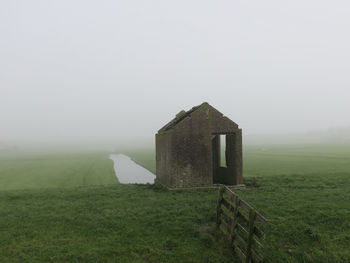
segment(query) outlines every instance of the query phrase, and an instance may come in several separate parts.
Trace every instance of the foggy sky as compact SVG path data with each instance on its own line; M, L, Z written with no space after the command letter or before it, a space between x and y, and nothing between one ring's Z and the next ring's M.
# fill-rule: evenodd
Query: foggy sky
M56 0L0 1L0 140L94 140L142 138L152 138L156 131L183 109L187 110L194 106L206 101L240 125L245 134L291 133L326 129L350 125L349 115L350 111L350 33L349 1L297 0L290 1L270 0L232 0L228 1L180 0L175 1L135 0L116 1Z

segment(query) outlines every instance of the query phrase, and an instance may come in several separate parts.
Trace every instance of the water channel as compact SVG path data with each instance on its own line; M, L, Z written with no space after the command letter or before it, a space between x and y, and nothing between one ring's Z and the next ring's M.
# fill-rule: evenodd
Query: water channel
M155 175L143 167L134 162L131 158L125 155L121 154L110 154L110 159L113 160L115 173L118 179L121 184L130 184L134 183L143 184L149 183L152 184L154 183Z

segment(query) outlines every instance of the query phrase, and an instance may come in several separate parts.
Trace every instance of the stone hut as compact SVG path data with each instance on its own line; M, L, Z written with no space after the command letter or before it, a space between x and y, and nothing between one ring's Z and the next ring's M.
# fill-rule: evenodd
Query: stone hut
M204 186L215 184L219 184L235 185L243 183L242 170L242 131L235 122L232 121L206 102L186 112L182 110L177 116L157 132L156 136L156 182L168 187L181 187ZM220 144L224 139L226 142L224 152Z

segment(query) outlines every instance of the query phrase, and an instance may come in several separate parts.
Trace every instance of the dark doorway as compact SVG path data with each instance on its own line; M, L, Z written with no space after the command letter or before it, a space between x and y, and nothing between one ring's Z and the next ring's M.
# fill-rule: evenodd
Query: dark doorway
M235 153L236 149L235 140L235 133L229 134L212 134L212 162L213 184L223 184L232 185L236 183L235 168Z

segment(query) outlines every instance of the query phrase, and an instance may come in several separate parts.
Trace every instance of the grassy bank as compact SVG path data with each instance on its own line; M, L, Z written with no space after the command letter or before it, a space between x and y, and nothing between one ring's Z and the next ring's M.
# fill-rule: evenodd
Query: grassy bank
M227 246L223 236L214 230L215 210L217 194L216 190L189 190L176 192L145 185L117 185L111 162L106 154L78 155L34 156L21 159L1 158L0 163L0 245L0 262L239 262ZM244 157L246 190L237 193L256 208L270 221L267 231L267 247L265 253L267 262L350 262L350 149L345 147L313 146L273 147L246 147ZM132 158L150 170L155 170L154 152L150 150L126 151ZM26 176L30 176L33 186L26 180ZM17 186L13 182L13 176L18 178ZM27 188L27 190L8 190ZM11 161L13 170L9 169Z
M69 187L89 185L101 185L114 184L118 183L113 168L113 162L108 157L108 153L79 153L59 154L47 153L49 154L0 155L0 190L35 189L61 187Z

